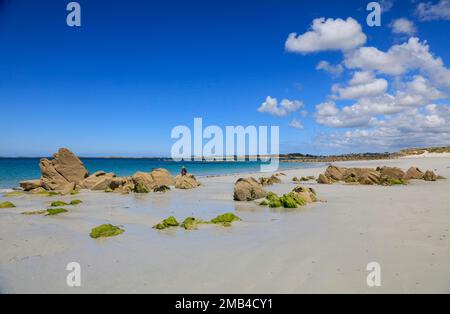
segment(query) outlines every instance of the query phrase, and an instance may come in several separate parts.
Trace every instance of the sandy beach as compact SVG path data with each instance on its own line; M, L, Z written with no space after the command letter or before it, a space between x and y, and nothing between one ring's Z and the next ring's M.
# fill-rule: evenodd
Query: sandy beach
M412 181L407 186L373 186L337 184L320 185L312 181L303 184L314 188L322 201L294 210L271 209L259 206L257 201L235 202L232 197L234 182L242 175L201 178L202 186L192 190L173 190L167 193L134 194L122 195L111 193L83 191L78 195L57 197L21 196L0 199L12 201L18 207L0 210L0 293L9 293L262 293L450 293L450 180L439 180L435 182ZM342 162L332 163L340 166L373 167L386 165L399 167L405 170L412 166L432 170L450 179L450 158L446 157L406 158L390 160ZM188 216L210 219L225 212L233 212L243 220L230 227L203 224L198 230L189 231L179 228L157 231L151 227L171 214L180 220ZM316 176L325 170L325 165L321 167L284 171L283 183L267 187L268 192L287 193L294 188L293 176ZM83 200L83 204L68 208L70 212L53 217L20 215L25 211L46 209L53 200L69 201L75 198ZM99 240L89 238L90 229L105 222L124 227L125 233L115 237ZM381 265L381 287L369 288L366 283L366 265L374 260ZM66 281L68 262L78 262L81 266L81 287L67 287ZM264 174L259 173L252 176L259 177Z

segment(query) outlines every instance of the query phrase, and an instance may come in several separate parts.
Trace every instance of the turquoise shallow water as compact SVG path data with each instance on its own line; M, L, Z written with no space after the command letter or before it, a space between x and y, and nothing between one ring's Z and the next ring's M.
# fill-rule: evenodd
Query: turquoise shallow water
M89 172L92 173L98 170L115 173L119 176L128 176L133 174L138 171L150 171L154 168L165 168L175 175L179 173L182 165L186 166L189 172L197 176L202 176L241 173L257 172L260 171L261 162L184 162L180 163L170 161L140 158L140 159L127 158L119 159L91 158L84 158L82 160ZM39 158L0 158L0 189L9 189L18 186L20 180L40 178L39 162ZM302 168L315 166L314 164L292 163L280 163L279 170L294 168Z

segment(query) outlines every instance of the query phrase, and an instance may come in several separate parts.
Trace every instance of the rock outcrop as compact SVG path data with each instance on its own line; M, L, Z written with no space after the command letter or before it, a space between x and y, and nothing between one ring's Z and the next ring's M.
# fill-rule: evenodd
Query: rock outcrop
M345 170L341 168L339 168L335 166L329 166L326 170L324 174L327 178L330 178L336 181L340 181L345 179L344 172L345 174Z
M187 174L183 176L181 175L177 175L179 176L175 177L175 188L182 189L192 189L198 187L200 184L197 180L194 175L190 174Z
M302 198L307 203L312 203L318 201L315 190L311 188L302 186L298 186L294 188L291 193L296 196Z
M410 180L413 179L422 179L424 178L424 174L419 168L415 167L410 167L405 174L404 179Z
M163 185L167 186L171 186L175 185L175 180L171 173L167 170L162 168L157 168L159 169L155 169L150 173L156 186L163 186Z
M422 179L428 181L436 181L437 177L432 171L428 171L424 174L421 170L415 167L410 167L406 173L401 169L397 167L379 167L375 169L371 168L342 168L334 166L329 166L323 175L322 173L317 180L318 183L323 184L331 184L337 181L341 181L353 184L376 185L388 185L407 184L407 180L418 179Z
M68 193L78 185L86 178L88 177L88 172L79 158L69 150L65 148L61 148L58 152L53 155L53 159L51 160L45 158L41 159L39 164L41 172L41 177L38 185L37 180L22 181L21 186L26 190L35 190L39 188L43 188L49 191L58 191L64 193Z
M323 174L320 174L317 180L317 183L322 184L330 184L334 182L333 179L330 178Z
M427 181L435 181L437 180L437 176L433 171L429 170L427 171L426 171L423 177L424 180Z
M263 198L268 194L263 188L262 184L260 184L255 178L250 177L248 178L241 178L237 180L234 186L234 200L239 201L249 201L257 199Z
M20 187L27 191L33 190L41 187L41 183L40 179L35 179L37 180L31 180L21 181L20 183Z
M65 148L60 148L58 152L53 155L52 163L56 171L60 174L69 182L73 182L76 184L78 184L88 176L88 172L82 162L74 153L69 150Z
M41 159L40 162L41 177L40 181L41 185L44 189L53 191L56 190L60 191L64 189L71 183L65 179L59 172L57 172L53 164L50 160L46 159Z
M83 180L80 184L80 187L84 189L90 189L97 183L101 180L102 180L105 175L107 175L106 172L102 171L97 171L88 177Z
M143 189L144 187L147 191L151 191L156 185L150 173L144 172L136 172L131 178L133 182L134 185L139 187Z

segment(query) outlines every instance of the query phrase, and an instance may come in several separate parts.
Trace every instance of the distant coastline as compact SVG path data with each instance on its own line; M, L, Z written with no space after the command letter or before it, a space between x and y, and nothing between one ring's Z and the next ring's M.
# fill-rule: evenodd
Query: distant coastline
M195 162L199 163L206 162L236 162L243 158L247 161L251 161L256 157L260 162L259 158L279 158L280 162L328 162L341 161L364 160L371 160L390 159L414 155L416 156L427 153L450 153L450 146L443 146L441 147L432 147L406 148L396 152L373 153L369 152L363 153L353 153L334 155L318 155L298 153L293 153L281 154L277 156L273 155L255 156L226 156L225 158L216 160L206 160L204 157L203 160L195 160L196 156L192 156L192 160L185 162ZM170 162L177 163L170 157L123 156L80 156L79 158L87 160L92 159L135 159L155 161ZM14 157L0 156L0 159L28 159L51 158L51 156L37 156L33 157L21 156Z

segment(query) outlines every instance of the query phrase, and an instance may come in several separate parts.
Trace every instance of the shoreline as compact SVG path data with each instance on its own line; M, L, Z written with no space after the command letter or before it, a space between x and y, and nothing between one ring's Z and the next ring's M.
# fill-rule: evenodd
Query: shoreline
M271 209L259 206L257 201L237 202L232 200L233 184L241 176L268 176L262 172L201 178L202 186L192 190L173 190L166 193L134 194L124 195L83 190L76 196L41 197L23 196L9 198L18 208L0 210L0 291L4 293L24 292L93 293L105 292L118 293L328 293L378 293L448 293L450 278L450 210L449 179L435 182L413 181L407 186L370 186L342 184L320 185L313 181L300 183L315 189L321 201L296 210ZM359 167L398 166L405 170L411 166L427 169L437 169L437 173L450 178L450 158L430 158L340 162L332 163L338 166ZM179 229L157 231L151 227L172 214L180 221L188 216L210 219L226 212L233 212L243 220L228 227L205 225L194 231ZM283 170L282 183L264 187L269 191L279 194L290 192L296 184L291 181L293 176L317 175L325 170L326 165L316 167ZM55 217L20 215L23 211L44 209L51 201L62 200L67 202L75 198L83 200L82 204L68 208L69 212ZM89 234L91 228L103 223L121 226L126 232L116 237L98 240L90 239ZM79 262L82 268L82 286L76 289L67 287L65 265L73 261ZM366 264L373 261L379 262L382 268L382 286L374 289L366 286Z

